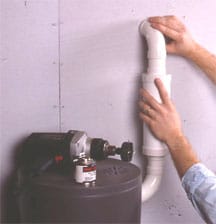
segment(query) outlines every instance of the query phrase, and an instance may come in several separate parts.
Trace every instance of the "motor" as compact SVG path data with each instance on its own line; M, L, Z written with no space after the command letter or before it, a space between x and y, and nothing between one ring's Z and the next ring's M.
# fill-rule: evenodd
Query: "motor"
M22 172L31 177L37 176L46 171L62 172L60 174L67 174L70 172L74 172L74 178L77 183L85 183L94 182L96 178L96 165L95 161L99 160L103 160L111 156L120 155L122 161L131 161L133 154L133 143L124 141L120 148L113 145L110 145L108 141L101 138L89 138L85 132L76 130L71 130L65 133L33 133L26 139L21 156Z

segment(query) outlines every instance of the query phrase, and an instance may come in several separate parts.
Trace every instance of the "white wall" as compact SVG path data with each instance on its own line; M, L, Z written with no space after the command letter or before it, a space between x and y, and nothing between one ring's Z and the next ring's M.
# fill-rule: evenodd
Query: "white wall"
M19 142L33 131L47 131L51 130L55 131L59 131L59 68L58 63L59 59L58 50L58 0L33 0L29 1L11 0L1 0L1 90L1 115L0 119L1 131L1 137L0 141L1 147L1 198L2 216L6 215L4 210L11 206L10 202L7 198L7 191L10 186L8 182L15 165L15 152ZM10 212L10 221L16 221L14 214Z
M55 131L73 129L86 130L91 137L102 137L114 144L120 144L126 140L133 141L137 152L133 162L142 167L140 152L142 142L141 135L142 126L137 115L138 90L140 86L140 75L145 69L145 53L146 49L138 32L138 26L141 20L149 16L155 15L174 14L180 17L192 32L194 37L212 52L216 52L215 38L216 32L214 25L216 4L214 0L203 1L199 0L166 0L162 1L156 0L149 1L139 0L62 0L9 0L1 0L1 28L2 32L1 43L1 145L1 182L4 190L5 180L13 168L13 157L15 144L32 131ZM172 97L181 116L185 133L201 158L212 170L216 171L214 160L216 117L216 89L197 67L182 58L168 55L167 64L167 71L173 75L172 88ZM164 176L160 189L154 197L143 205L142 212L142 223L203 223L194 210L186 197L169 155L167 155Z

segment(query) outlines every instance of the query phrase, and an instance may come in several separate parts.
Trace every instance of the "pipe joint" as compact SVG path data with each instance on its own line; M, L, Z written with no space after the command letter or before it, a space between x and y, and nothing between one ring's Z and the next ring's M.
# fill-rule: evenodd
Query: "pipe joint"
M151 174L152 175L162 175L163 172L164 160L165 157L163 156L149 156L148 158L148 162L146 172L147 175Z

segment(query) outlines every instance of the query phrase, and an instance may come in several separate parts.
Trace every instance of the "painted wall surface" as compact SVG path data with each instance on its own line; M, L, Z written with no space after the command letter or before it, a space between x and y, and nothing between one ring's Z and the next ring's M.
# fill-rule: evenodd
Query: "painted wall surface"
M10 1L6 0L1 0L1 73L1 115L0 119L1 133L0 141L1 149L1 202L2 216L9 216L9 221L17 222L16 213L14 206L14 196L8 196L7 194L11 195L10 188L11 188L10 181L14 168L15 170L17 148L20 142L33 131L51 131L59 131L59 74L58 35L58 2L54 0L39 0L26 1L14 0Z
M1 0L1 100L1 141L1 189L4 194L8 178L14 168L14 155L17 143L33 131L66 131L70 129L85 130L91 137L101 137L108 140L112 143L119 145L126 140L134 142L136 153L133 162L141 167L145 166L141 155L142 139L142 125L138 118L138 90L141 85L141 78L140 74L146 70L146 47L138 32L139 22L149 16L171 14L177 15L187 26L197 41L211 51L216 52L215 38L216 30L214 25L216 4L214 0L203 1L199 0L154 0L150 1L138 0L28 0ZM211 170L216 171L214 158L216 145L215 137L216 123L216 88L194 64L179 57L169 55L167 59L167 72L173 75L172 86L172 98L180 114L184 131L186 135L202 160ZM199 217L186 197L170 157L167 155L163 179L159 190L152 199L142 205L142 223L204 223ZM2 199L3 217L7 207Z

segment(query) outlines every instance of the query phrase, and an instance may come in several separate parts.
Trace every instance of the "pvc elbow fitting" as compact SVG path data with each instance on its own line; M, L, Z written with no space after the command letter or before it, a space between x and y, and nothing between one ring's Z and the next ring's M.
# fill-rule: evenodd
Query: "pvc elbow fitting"
M141 34L145 36L148 46L148 56L147 54L148 59L166 59L166 49L165 40L163 34L159 31L151 27L150 23L145 20L142 22L141 23L139 29Z

